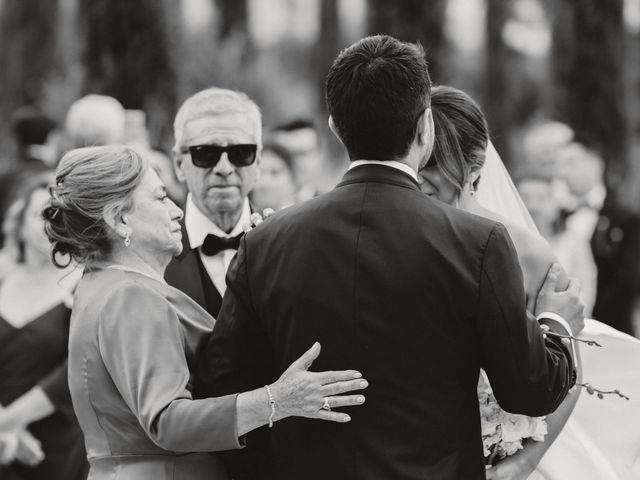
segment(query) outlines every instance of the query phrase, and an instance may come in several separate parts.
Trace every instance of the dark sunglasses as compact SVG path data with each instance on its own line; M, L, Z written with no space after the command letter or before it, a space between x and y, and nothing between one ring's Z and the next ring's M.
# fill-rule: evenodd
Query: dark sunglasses
M247 167L251 165L255 162L257 154L257 144L242 144L223 146L208 144L206 145L200 145L185 147L181 149L182 153L190 153L193 164L197 167L202 168L212 168L216 166L220 159L222 154L226 152L229 160L231 164L237 167Z

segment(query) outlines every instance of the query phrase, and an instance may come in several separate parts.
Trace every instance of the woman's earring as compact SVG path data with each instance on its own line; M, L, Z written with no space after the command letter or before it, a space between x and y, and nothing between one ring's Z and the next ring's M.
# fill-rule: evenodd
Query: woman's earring
M124 242L125 247L129 247L131 243L130 236L131 235L130 233L126 233L125 237Z

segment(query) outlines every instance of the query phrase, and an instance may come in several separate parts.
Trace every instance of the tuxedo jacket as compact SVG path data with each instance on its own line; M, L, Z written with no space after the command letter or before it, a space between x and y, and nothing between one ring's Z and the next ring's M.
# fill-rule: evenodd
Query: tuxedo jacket
M485 479L477 390L479 368L485 369L501 406L508 411L534 416L550 413L560 404L572 384L573 366L570 352L559 342L545 339L535 319L526 312L523 280L515 250L503 225L457 210L424 195L411 177L386 165L363 165L349 171L334 191L280 212L244 236L227 276L227 291L217 323L199 362L199 395L218 395L257 388L275 381L287 367L318 340L323 348L311 369L315 371L358 369L369 382L365 405L343 409L352 416L347 424L291 417L276 423L268 432L269 442L255 442L249 437L247 450L261 449L260 464L253 472L253 478L322 480L331 479L455 480Z
M208 273L200 257L199 250L191 248L187 232L183 223L182 225L182 239L183 249L180 255L172 259L165 272L165 279L168 284L182 291L194 300L210 314L215 318L217 318L222 302L222 296L215 286Z

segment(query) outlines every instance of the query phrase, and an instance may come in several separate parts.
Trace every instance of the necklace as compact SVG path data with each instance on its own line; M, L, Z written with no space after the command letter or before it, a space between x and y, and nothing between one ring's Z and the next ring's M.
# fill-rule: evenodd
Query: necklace
M166 284L166 281L163 279L158 277L136 269L132 268L119 264L114 264L112 265L108 265L103 268L107 269L116 270L136 273L145 276L154 280Z

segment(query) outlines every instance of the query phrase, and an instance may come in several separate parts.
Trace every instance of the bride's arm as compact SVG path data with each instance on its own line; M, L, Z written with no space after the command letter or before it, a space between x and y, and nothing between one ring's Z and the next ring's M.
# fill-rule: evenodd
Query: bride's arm
M555 412L546 416L547 428L547 434L543 442L529 441L525 444L523 450L499 462L497 466L487 471L487 480L525 480L533 472L564 427L576 404L580 394L580 387L574 387ZM516 247L523 272L529 301L530 311L534 311L537 293L543 283L549 268L553 262L557 261L546 241L537 236L527 235L528 238L516 238L514 243ZM557 286L560 291L568 287L569 280L566 273L563 269L558 278ZM579 350L576 344L577 364L577 383L581 383L582 371ZM520 247L527 244L526 248Z
M487 471L487 480L525 480L533 473L547 451L556 439L564 427L576 404L581 391L580 387L574 387L556 411L546 417L547 427L547 434L542 442L530 440L524 444L524 448L515 454L504 459L495 466ZM576 351L578 357L577 382L580 383L582 378L580 357L578 347Z

